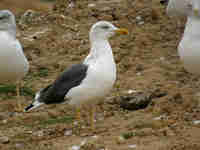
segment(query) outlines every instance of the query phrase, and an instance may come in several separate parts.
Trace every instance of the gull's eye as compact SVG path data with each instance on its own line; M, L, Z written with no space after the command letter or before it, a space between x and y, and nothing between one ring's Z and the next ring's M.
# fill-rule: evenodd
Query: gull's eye
M109 29L110 27L106 25L105 25L100 28L104 29Z

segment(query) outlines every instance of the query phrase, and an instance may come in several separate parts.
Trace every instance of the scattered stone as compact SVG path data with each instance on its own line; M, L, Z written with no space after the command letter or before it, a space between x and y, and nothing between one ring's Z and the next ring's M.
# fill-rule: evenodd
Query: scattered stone
M4 144L8 144L10 141L8 137L4 136L2 137L0 137L0 143Z
M141 16L137 16L136 19L136 23L139 25L143 25L144 23L143 18Z
M81 142L80 146L82 146L86 144L87 140L85 139Z
M6 119L1 121L3 122L1 123L6 124L8 121Z
M165 61L165 57L160 57L161 62L162 61Z
M122 136L118 136L116 139L116 143L119 144L123 144L125 142L125 138Z
M66 131L65 131L64 135L67 136L71 136L73 134L72 130L68 130Z
M200 120L195 120L194 119L193 124L198 125L196 124L200 124Z
M68 5L69 8L74 8L75 6L75 4L73 0L71 0Z
M143 25L144 23L144 21L142 21L137 24L139 25Z
M155 120L162 120L167 117L165 115L161 115L152 119Z
M22 149L24 146L24 144L22 143L16 143L15 146L17 149Z
M119 140L124 141L126 139L122 136L119 136Z
M142 17L140 16L136 16L136 21L141 21L142 19Z
M34 131L28 131L25 133L30 134L34 133L32 132Z
M87 7L95 7L97 5L92 3L87 5L89 6Z
M105 11L110 11L111 9L111 7L104 7L103 6L102 11L107 12Z
M95 135L91 137L97 139L98 137L99 136Z
M128 94L132 94L138 92L135 90L131 90L131 89L127 91Z
M69 150L79 150L80 148L81 147L77 145L73 145Z
M44 131L43 130L39 130L41 131L34 132L34 136L35 135L39 137L45 136L44 135Z
M128 145L129 148L136 148L138 146L135 144L131 144L133 145Z
M105 145L103 144L101 144L93 142L87 142L87 143L81 146L80 149L81 150L106 150Z

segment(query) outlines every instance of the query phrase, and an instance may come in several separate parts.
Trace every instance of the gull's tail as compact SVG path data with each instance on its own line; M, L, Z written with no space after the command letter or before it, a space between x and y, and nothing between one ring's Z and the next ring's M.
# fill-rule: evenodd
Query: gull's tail
M34 102L24 109L24 112L27 112L32 110L42 105L43 104L45 103L41 103L37 101Z
M37 94L36 92L35 101L23 110L25 111L23 112L27 112L36 108L42 105L43 104L45 104L43 102L39 102L38 100L40 96L40 92L38 92Z

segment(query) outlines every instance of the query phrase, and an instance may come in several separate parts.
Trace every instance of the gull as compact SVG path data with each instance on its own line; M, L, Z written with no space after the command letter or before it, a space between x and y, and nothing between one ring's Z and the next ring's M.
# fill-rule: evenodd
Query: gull
M160 3L164 5L168 4L167 5L166 12L168 16L173 17L178 17L187 16L190 11L190 6L188 4L190 3L187 3L191 0L161 0Z
M128 34L127 29L122 28L118 28L112 24L106 21L99 21L92 26L89 34L90 44L91 48L89 54L82 63L77 64L73 65L65 70L54 82L36 93L35 98L32 104L25 108L25 112L29 111L38 107L44 104L49 104L67 102L68 104L76 106L77 114L77 119L80 120L80 110L82 104L91 103L97 99L102 98L111 90L116 79L116 66L113 55L111 46L110 45L108 39L116 34L121 34L125 35ZM93 121L94 107L90 109L91 111L90 115L91 121L91 126L93 130L94 128Z
M20 83L21 79L25 76L29 69L29 64L23 52L22 46L16 37L16 26L15 17L11 11L7 10L1 10L0 13L0 83L11 83L15 82L17 86L16 85L17 97L18 101L17 102L18 108L15 110L19 111L23 110L19 101L20 99Z
M188 0L184 2L185 7L187 7L185 15L187 17L187 21L185 26L184 33L180 42L178 46L178 51L180 58L182 61L185 69L189 72L196 74L200 74L200 68L199 70L200 64L200 43L199 45L200 37L200 29L199 31L200 23L200 1L198 0ZM179 0L170 0L168 6L169 8L170 2L174 1L174 2ZM168 9L168 12L170 13L171 9ZM179 11L179 9L176 10Z

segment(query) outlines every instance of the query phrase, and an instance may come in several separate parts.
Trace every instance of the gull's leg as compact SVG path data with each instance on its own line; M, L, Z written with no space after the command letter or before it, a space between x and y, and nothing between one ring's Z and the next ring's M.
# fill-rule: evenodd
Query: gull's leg
M74 125L74 130L76 130L76 126L77 126L77 130L78 128L77 132L74 132L79 134L80 133L81 125L81 106L76 106L75 111L75 117L73 125Z
M95 117L94 119L95 115L95 111L96 109L94 104L91 108L89 113L90 113L89 117L90 115L90 126L93 133L95 129L95 123L94 121Z
M17 100L17 105L15 109L15 110L19 112L23 112L23 108L20 102L21 98L20 93L21 82L19 81L16 82L16 86Z

